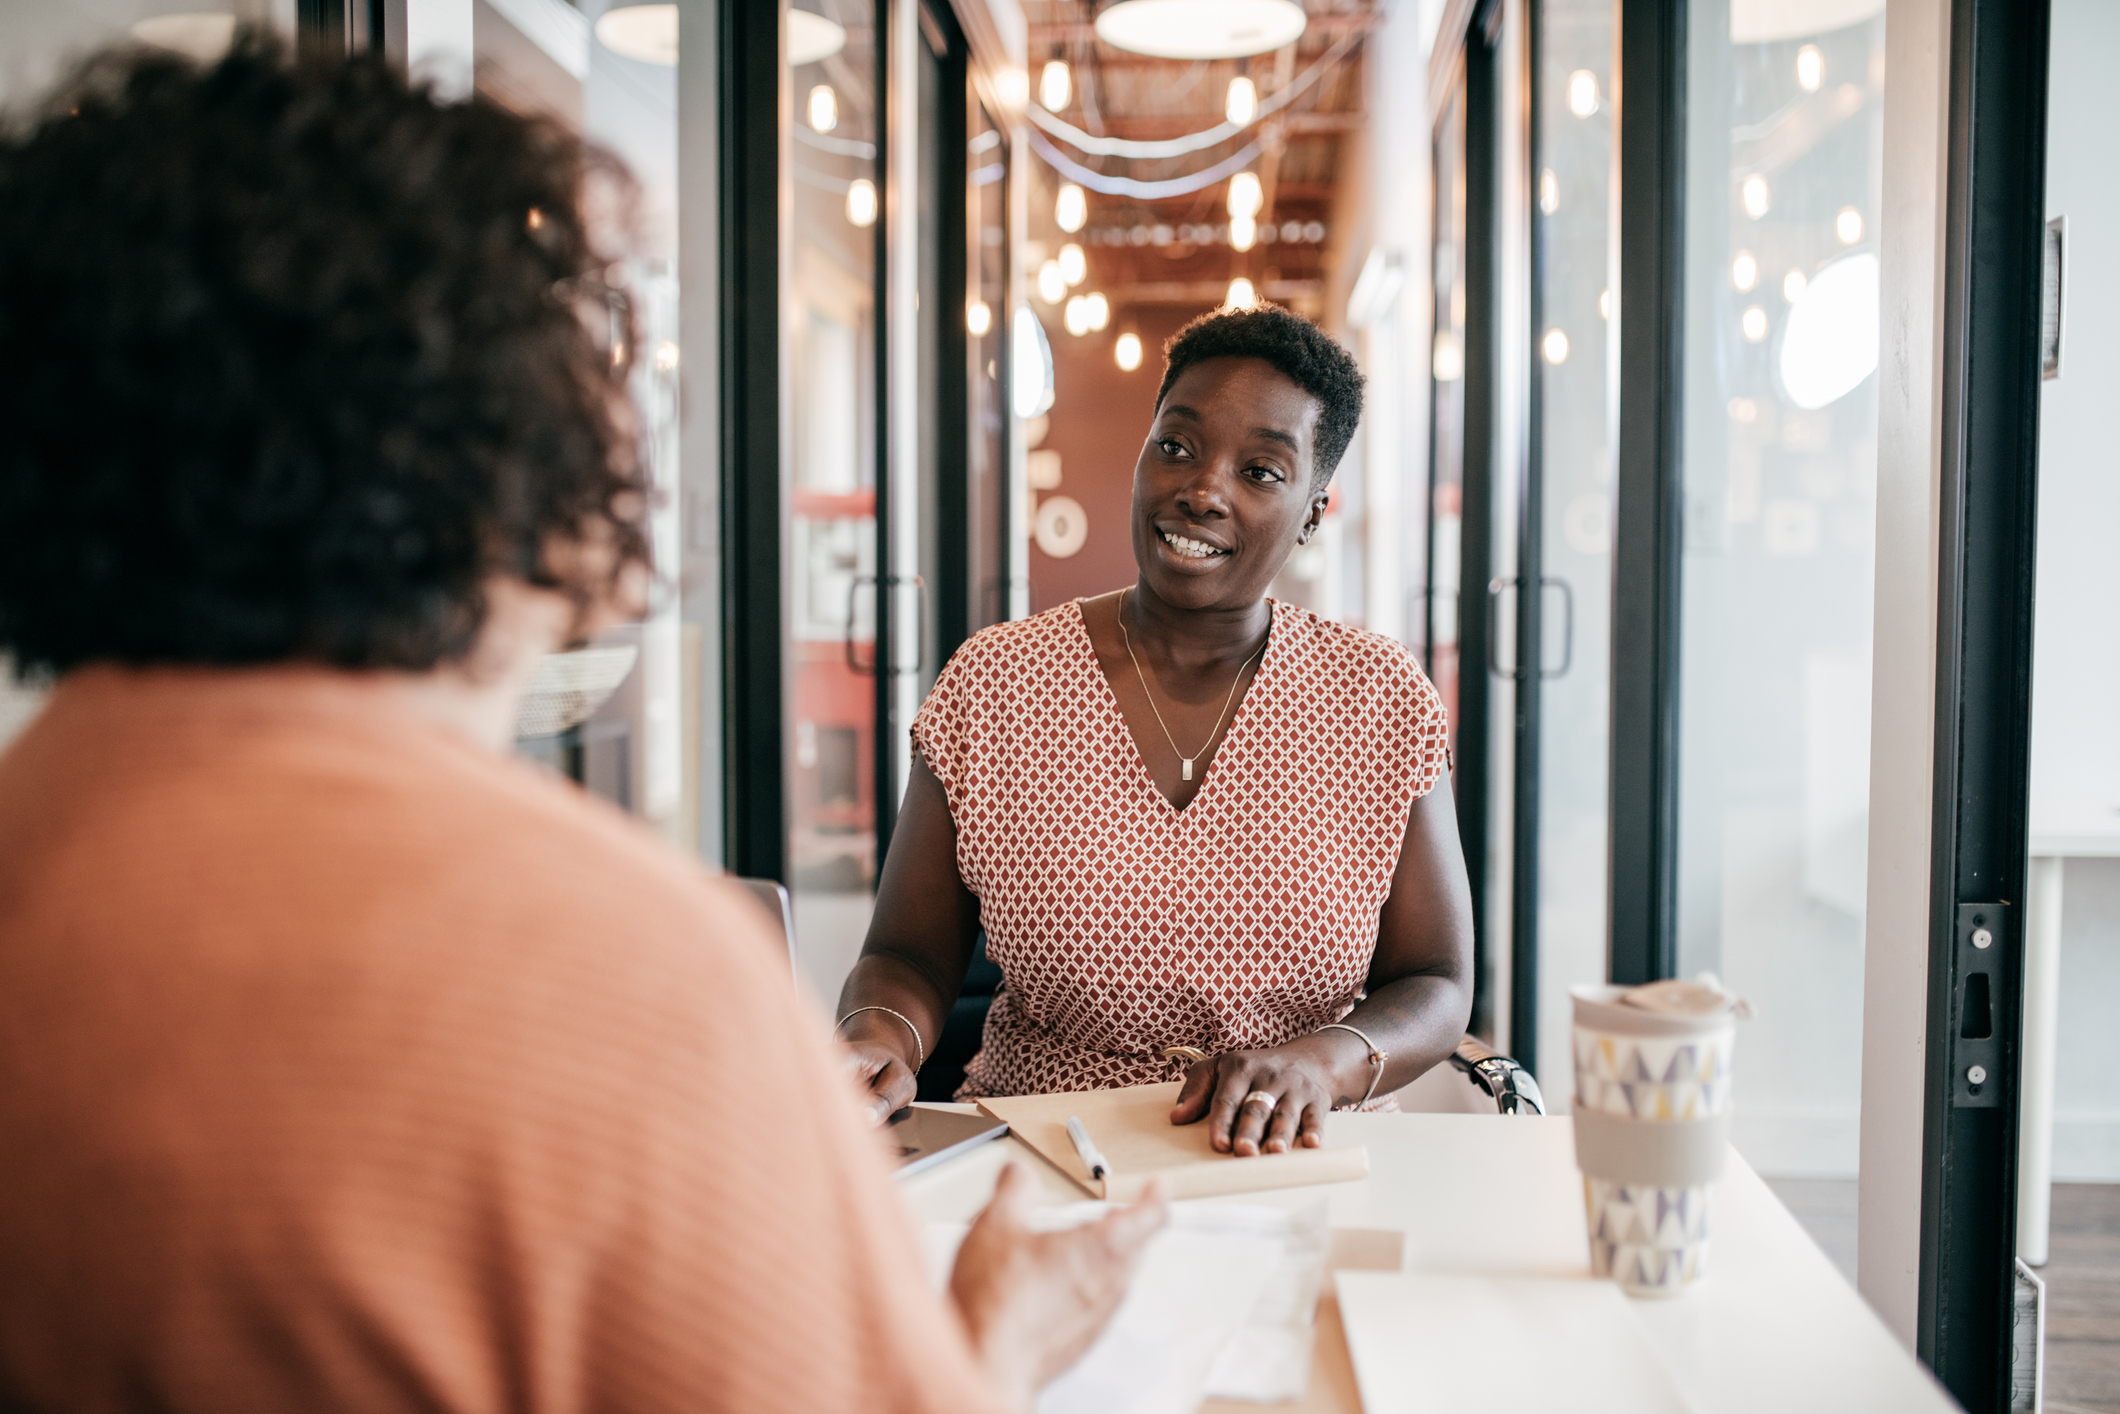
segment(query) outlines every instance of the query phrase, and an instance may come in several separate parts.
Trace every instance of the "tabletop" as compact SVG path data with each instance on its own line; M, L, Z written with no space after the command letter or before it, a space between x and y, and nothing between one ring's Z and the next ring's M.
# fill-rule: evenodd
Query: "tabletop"
M1757 1175L1733 1152L1716 1196L1709 1276L1676 1301L1629 1301L1627 1309L1696 1414L1785 1414L1789 1411L1942 1414L1958 1408L1893 1336ZM1326 1143L1367 1145L1372 1175L1362 1182L1240 1195L1222 1201L1304 1207L1324 1196L1333 1227L1402 1231L1407 1272L1475 1277L1528 1276L1589 1279L1581 1178L1574 1164L1571 1123L1565 1118L1345 1113L1327 1119ZM984 1204L1003 1162L1019 1158L1037 1174L1043 1202L1081 1202L1082 1190L1024 1146L1010 1139L983 1147L900 1186L913 1214L920 1221L965 1221ZM1279 1409L1359 1414L1360 1406L1337 1312L1329 1296L1320 1306L1310 1398ZM1265 1406L1209 1404L1206 1410L1260 1410ZM1526 1331L1526 1353L1536 1352L1538 1332Z

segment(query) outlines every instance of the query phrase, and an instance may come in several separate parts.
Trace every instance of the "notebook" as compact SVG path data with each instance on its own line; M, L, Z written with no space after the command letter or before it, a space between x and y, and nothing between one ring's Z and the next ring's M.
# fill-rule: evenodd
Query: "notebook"
M1363 1146L1295 1150L1284 1154L1238 1157L1213 1151L1205 1122L1173 1126L1168 1116L1181 1087L1180 1082L1119 1089L980 1099L981 1111L1008 1124L1014 1135L1097 1198L1125 1202L1135 1200L1152 1176L1163 1175L1169 1199L1193 1198L1313 1184L1358 1181L1369 1175L1368 1153ZM1092 1178L1065 1130L1068 1117L1079 1117L1111 1169L1102 1183Z

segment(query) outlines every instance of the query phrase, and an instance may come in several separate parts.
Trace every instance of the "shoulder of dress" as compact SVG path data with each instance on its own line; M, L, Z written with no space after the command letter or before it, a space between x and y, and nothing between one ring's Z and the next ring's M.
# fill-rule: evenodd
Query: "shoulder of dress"
M944 669L950 673L974 673L1020 661L1027 656L1041 656L1065 647L1080 630L1081 615L1074 600L1028 618L993 624L975 633L956 649Z
M1297 605L1280 603L1276 622L1289 628L1292 645L1320 659L1336 674L1403 685L1427 687L1427 680L1413 651L1400 641L1380 633L1324 618Z

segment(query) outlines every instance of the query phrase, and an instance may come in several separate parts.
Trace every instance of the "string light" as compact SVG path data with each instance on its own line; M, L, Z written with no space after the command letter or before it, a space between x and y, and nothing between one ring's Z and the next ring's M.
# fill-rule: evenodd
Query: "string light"
M1853 245L1861 239L1864 227L1863 217L1855 207L1847 207L1839 212L1835 221L1835 233L1843 245Z
M1252 248L1257 238L1258 230L1255 220L1249 216L1232 216L1229 228L1230 247L1239 252L1247 251Z
M1141 340L1137 334L1130 332L1120 334L1115 343L1114 354L1117 365L1122 371L1129 372L1137 370L1141 366L1143 352Z
M1796 60L1796 74L1799 85L1807 92L1817 92L1822 85L1824 74L1824 59L1821 51L1816 45L1805 45L1799 50Z
M1791 269L1782 281L1782 292L1786 302L1794 304L1803 293L1809 281L1801 269Z
M1747 307L1741 318L1741 326L1744 336L1749 342L1758 343L1765 339L1769 330L1768 318L1763 308L1757 305Z
M1064 61L1056 59L1047 63L1042 69L1039 82L1039 101L1049 111L1058 112L1067 107L1072 91L1071 73L1068 66Z
M808 118L810 126L819 133L828 133L838 126L838 109L835 90L828 84L819 84L811 90L808 100Z
M1087 333L1092 326L1088 299L1078 295L1067 299L1063 314L1063 324L1069 334L1078 337Z
M1228 86L1225 107L1225 117L1230 124L1241 127L1251 122L1257 113L1258 103L1256 86L1250 78L1241 75L1231 79Z
M1071 242L1061 247L1057 259L1063 279L1068 287L1080 285L1086 277L1086 257L1081 245Z
M1239 171L1231 177L1227 198L1227 210L1232 217L1255 217L1263 207L1263 189L1256 173L1249 171Z
M1770 209L1771 196L1768 184L1763 176L1754 175L1746 178L1742 185L1741 192L1742 203L1748 215L1755 219L1763 217Z
M876 221L878 210L877 188L869 178L856 178L850 183L846 200L846 215L850 223L857 227L868 227Z
M995 79L997 95L1003 105L1014 110L1021 110L1028 106L1030 91L1029 76L1025 70L1011 66L1001 69Z
M1753 289L1757 282L1759 270L1756 258L1748 251L1740 251L1733 260L1731 268L1731 277L1734 287L1742 292L1748 292Z
M1224 303L1224 307L1230 309L1249 309L1258 305L1258 296L1252 281L1243 277L1236 277L1230 283Z
M1055 222L1063 231L1071 234L1080 230L1086 224L1087 214L1086 194L1079 185L1072 183L1063 183L1058 191L1055 204Z
M1597 77L1588 69L1580 69L1571 73L1568 84L1568 102L1571 111L1580 118L1590 117L1597 111L1599 104Z
M1047 260L1039 269L1036 279L1036 285L1039 297L1049 304L1056 304L1066 297L1067 286L1062 268L1056 260Z
M1539 208L1545 214L1550 215L1558 211L1559 195L1557 175L1551 168L1542 170L1539 187Z
M1569 341L1564 331L1558 328L1549 330L1542 341L1542 352L1548 363L1558 365L1566 361L1569 350Z
M965 319L967 331L974 337L984 337L992 328L992 312L990 306L982 300L974 299L967 306Z
M1101 331L1107 327L1110 319L1110 306L1107 297L1100 292L1093 292L1085 297L1090 330Z

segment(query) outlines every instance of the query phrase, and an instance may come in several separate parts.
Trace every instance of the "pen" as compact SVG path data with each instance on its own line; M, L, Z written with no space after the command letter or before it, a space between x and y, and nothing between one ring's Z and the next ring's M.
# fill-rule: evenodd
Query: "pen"
M1078 1155L1093 1179L1104 1180L1110 1169L1105 1159L1091 1140L1086 1129L1077 1117L1070 1116L1067 1121L1067 1131Z

